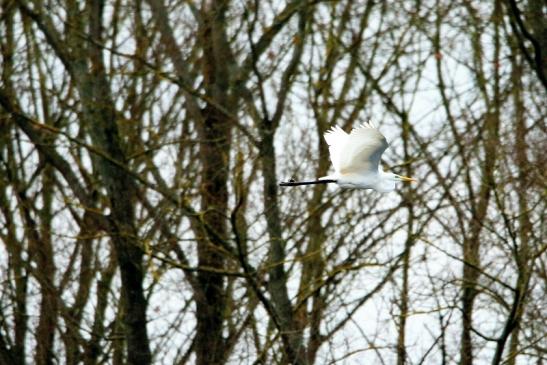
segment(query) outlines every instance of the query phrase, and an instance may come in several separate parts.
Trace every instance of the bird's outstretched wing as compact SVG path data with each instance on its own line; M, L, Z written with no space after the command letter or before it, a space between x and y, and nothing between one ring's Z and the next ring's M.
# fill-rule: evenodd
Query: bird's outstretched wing
M377 172L381 156L388 146L389 146L385 138L375 127L371 122L361 124L352 130L350 135L343 131L340 127L336 126L327 131L324 136L326 141L329 146L330 157L336 172L341 174L356 173Z
M349 136L343 129L338 126L334 126L323 135L329 147L329 152L331 161L333 165L335 172L339 173L343 158L342 159L342 154L343 150L347 144Z

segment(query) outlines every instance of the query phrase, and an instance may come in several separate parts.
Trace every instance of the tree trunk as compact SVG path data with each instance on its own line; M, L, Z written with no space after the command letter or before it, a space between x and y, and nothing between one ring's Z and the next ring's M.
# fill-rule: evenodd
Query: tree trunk
M115 111L105 70L101 45L102 33L103 0L90 0L90 34L95 43L89 43L89 58L91 66L91 73L82 77L80 88L86 123L94 144L110 158L99 157L95 160L106 189L111 209L110 220L112 241L115 247L121 276L124 311L123 321L125 326L127 346L127 358L129 363L143 365L151 363L151 356L147 331L146 309L147 305L142 284L144 274L142 265L143 251L140 245L134 219L136 195L136 187L135 182L125 169L126 160L118 130Z

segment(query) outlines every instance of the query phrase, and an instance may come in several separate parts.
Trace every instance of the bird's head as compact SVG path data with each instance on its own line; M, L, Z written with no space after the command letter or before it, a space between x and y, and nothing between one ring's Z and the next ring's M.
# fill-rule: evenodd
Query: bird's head
M389 192L395 190L396 186L396 182L416 182L417 180L413 178L399 175L390 172L386 172L380 171L380 179L376 185L375 189L380 192Z

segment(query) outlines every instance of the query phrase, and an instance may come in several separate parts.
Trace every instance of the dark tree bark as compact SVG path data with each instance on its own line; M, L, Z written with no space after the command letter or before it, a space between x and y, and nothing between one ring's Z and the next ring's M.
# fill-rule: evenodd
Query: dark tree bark
M80 88L85 112L86 124L94 143L112 159L98 158L97 165L107 191L111 208L110 223L112 241L115 247L122 280L122 292L124 299L124 313L123 318L126 334L128 362L132 364L151 364L151 356L147 331L146 309L147 305L143 288L143 251L139 242L135 225L135 207L137 190L136 183L124 168L126 161L117 125L116 114L103 61L103 50L101 46L104 8L104 3L100 0L90 0L88 4L90 11L90 37L96 42L89 44L90 73L82 77L83 84Z
M228 68L230 58L230 51L227 43L225 25L228 1L212 1L204 3L200 13L202 24L199 31L204 54L202 68L207 97L212 101L202 111L202 117L198 127L199 136L204 142L200 144L200 157L202 166L201 177L201 208L204 213L203 220L221 239L227 239L228 185L228 179L230 171L230 156L232 122L226 112L233 107L229 105L230 79ZM223 334L226 304L225 278L221 275L205 271L199 271L197 277L205 297L196 300L197 322L195 347L197 364L209 365L223 364L226 360L226 345ZM199 266L221 269L225 268L226 255L212 238L203 237L198 243L198 256Z

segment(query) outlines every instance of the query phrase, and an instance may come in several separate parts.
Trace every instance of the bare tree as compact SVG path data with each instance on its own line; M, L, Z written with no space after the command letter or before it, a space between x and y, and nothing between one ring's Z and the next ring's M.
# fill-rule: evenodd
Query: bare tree
M226 364L238 362L260 364L395 363L528 364L541 362L546 357L544 291L546 281L544 173L545 157L545 94L541 5L536 1L453 2L440 0L407 2L205 0L176 2L160 0L70 1L2 0L0 10L0 232L1 248L0 363ZM336 124L347 130L372 118L392 143L381 166L419 179L419 184L402 186L386 196L369 191L335 190L322 185L288 190L277 186L285 178L326 176L331 166L323 133Z

